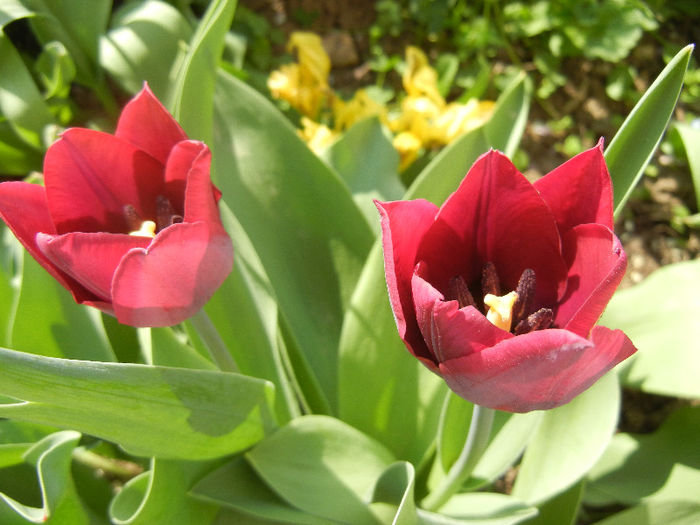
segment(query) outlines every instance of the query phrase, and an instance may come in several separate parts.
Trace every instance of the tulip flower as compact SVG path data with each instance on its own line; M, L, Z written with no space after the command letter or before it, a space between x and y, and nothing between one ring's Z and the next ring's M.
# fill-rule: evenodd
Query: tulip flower
M596 382L602 375L636 351L632 343L623 332L595 325L623 276L627 258L613 230L612 184L602 155L602 143L576 156L532 185L503 154L493 150L478 158L458 188L440 208L425 200L376 202L381 216L386 280L398 331L409 351L433 372L441 376L452 390L467 400L486 407L516 412L553 408L565 404Z
M211 152L204 143L189 140L182 129L146 86L123 109L114 135L79 127L68 129L47 151L44 164L44 186L20 182L0 183L0 215L31 255L60 283L71 292L77 302L93 306L113 315L122 323L135 326L163 326L175 324L193 315L202 307L231 271L233 258L232 243L222 225L217 206L220 194L210 181Z

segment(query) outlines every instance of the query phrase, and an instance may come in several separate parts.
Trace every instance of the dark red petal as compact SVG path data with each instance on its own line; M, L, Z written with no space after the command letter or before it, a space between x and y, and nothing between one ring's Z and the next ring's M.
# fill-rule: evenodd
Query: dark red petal
M147 249L135 249L128 252L117 269L113 280L112 297L115 314L120 323L136 326L168 326L181 322L195 314L209 299L231 271L233 260L233 250L230 238L218 228L213 229L204 222L175 224L161 231Z
M553 216L535 189L504 155L492 150L479 158L471 168L455 193L450 196L438 212L435 226L425 234L425 240L418 253L418 259L429 261L432 270L441 264L438 259L458 260L469 274L462 274L469 284L478 280L482 267L489 261L494 262L504 290L514 290L524 269L530 268L535 271L538 281L534 307L552 306L565 287L566 268L561 255L559 234ZM448 231L454 231L462 242L461 251L454 248L454 241L449 239ZM445 244L445 249L439 250L440 244ZM445 275L444 280L453 276Z
M624 275L627 262L625 253L619 240L607 227L596 224L585 224L574 227L563 238L563 251L569 267L567 289L555 313L555 324L586 338L589 332L600 316L617 288Z
M163 166L155 159L126 142L106 133L80 128L72 128L63 133L62 137L49 148L45 157L44 168L46 191L50 212L58 234L74 231L93 232L104 231L116 233L128 233L128 227L125 221L123 207L130 203L144 219L155 217L156 196L163 192Z
M37 234L37 243L40 249L57 267L80 283L87 289L104 302L110 302L113 275L122 258L130 249L147 247L153 239L120 234L100 233L84 233L78 232L55 236L42 234Z
M416 312L416 318L422 334L437 363L455 359L479 352L504 340L515 336L498 328L488 321L485 316L471 305L460 309L456 300L446 301L438 291L421 277L423 263L420 263L412 280L412 289Z
M171 150L180 141L187 140L187 136L180 126L160 102L153 94L146 83L143 88L124 108L120 116L115 135L129 142L158 160L165 165Z
M566 330L552 329L533 332L505 340L489 349L440 364L440 372L452 390L469 401L488 407L513 412L525 412L533 410L549 409L566 404L589 387L606 372L635 351L622 332L599 331L597 326L591 342Z
M188 141L180 144L173 150L173 154L169 160L166 171L168 175L175 172L184 172L186 177L186 184L184 194L184 222L190 222L202 221L212 224L221 224L220 214L218 209L216 192L210 177L211 153L208 147L203 142Z
M598 223L613 229L613 194L611 180L602 153L602 138L597 146L583 152L561 165L533 184L550 208L559 226L562 236L577 224Z
M55 228L49 214L45 190L42 186L20 182L5 182L0 185L0 216L35 260L44 268L63 286L71 292L77 302L81 302L95 297L77 282L57 268L41 251L37 245L36 240L37 233L55 234Z
M385 272L389 296L400 337L414 355L427 359L432 358L420 332L416 321L411 288L411 280L416 262L415 255L423 234L431 224L438 208L433 203L420 199L411 201L375 202L381 217L382 236Z

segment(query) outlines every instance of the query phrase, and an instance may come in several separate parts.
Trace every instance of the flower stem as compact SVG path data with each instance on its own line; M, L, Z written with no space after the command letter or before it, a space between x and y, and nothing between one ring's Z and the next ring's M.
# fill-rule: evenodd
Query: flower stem
M72 457L77 462L96 470L100 470L110 477L128 480L141 473L143 470L141 466L135 463L130 462L107 457L97 454L82 447L78 447L73 450Z
M487 446L491 432L495 411L489 408L474 405L472 417L464 448L455 462L436 488L422 501L422 507L430 511L436 511L447 502L452 495L456 493L464 482L468 479Z
M239 369L234 359L210 318L203 308L192 317L189 320L196 331L202 340L212 360L221 371L238 373Z

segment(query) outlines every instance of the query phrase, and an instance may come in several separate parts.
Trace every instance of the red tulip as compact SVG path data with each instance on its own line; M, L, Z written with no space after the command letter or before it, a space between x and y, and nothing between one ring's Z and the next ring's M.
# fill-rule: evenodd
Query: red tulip
M45 186L16 182L0 183L0 215L33 257L72 294L76 301L115 315L121 323L137 326L166 326L180 322L196 313L206 302L231 271L233 258L232 244L222 225L217 206L220 194L210 181L210 151L204 143L189 140L182 129L146 86L123 109L114 135L83 128L68 129L47 151L44 164Z
M476 161L458 188L440 208L425 200L376 202L381 215L386 279L399 334L411 353L432 371L444 378L450 388L464 398L479 405L514 412L553 408L565 404L596 382L604 373L637 351L624 333L594 326L621 280L626 267L626 256L613 230L612 191L610 178L603 158L602 143L568 161L532 185L503 154L491 150Z

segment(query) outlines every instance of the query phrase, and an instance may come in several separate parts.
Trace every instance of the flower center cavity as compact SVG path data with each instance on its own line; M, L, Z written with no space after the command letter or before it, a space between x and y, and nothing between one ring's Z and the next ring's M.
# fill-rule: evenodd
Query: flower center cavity
M146 219L142 218L133 205L127 204L123 208L129 234L133 236L153 237L163 229L173 224L183 222L183 217L175 212L170 202L166 197L159 195L156 199L156 213L155 220Z
M536 285L535 272L531 269L525 269L521 275L515 290L505 294L502 293L500 282L495 265L491 262L487 262L482 271L480 297L484 298L479 304L475 300L464 278L460 275L455 276L449 281L446 300L456 300L461 308L471 305L485 315L489 321L499 328L520 335L537 330L550 328L553 320L553 311L549 308L541 308L535 311L533 307Z

